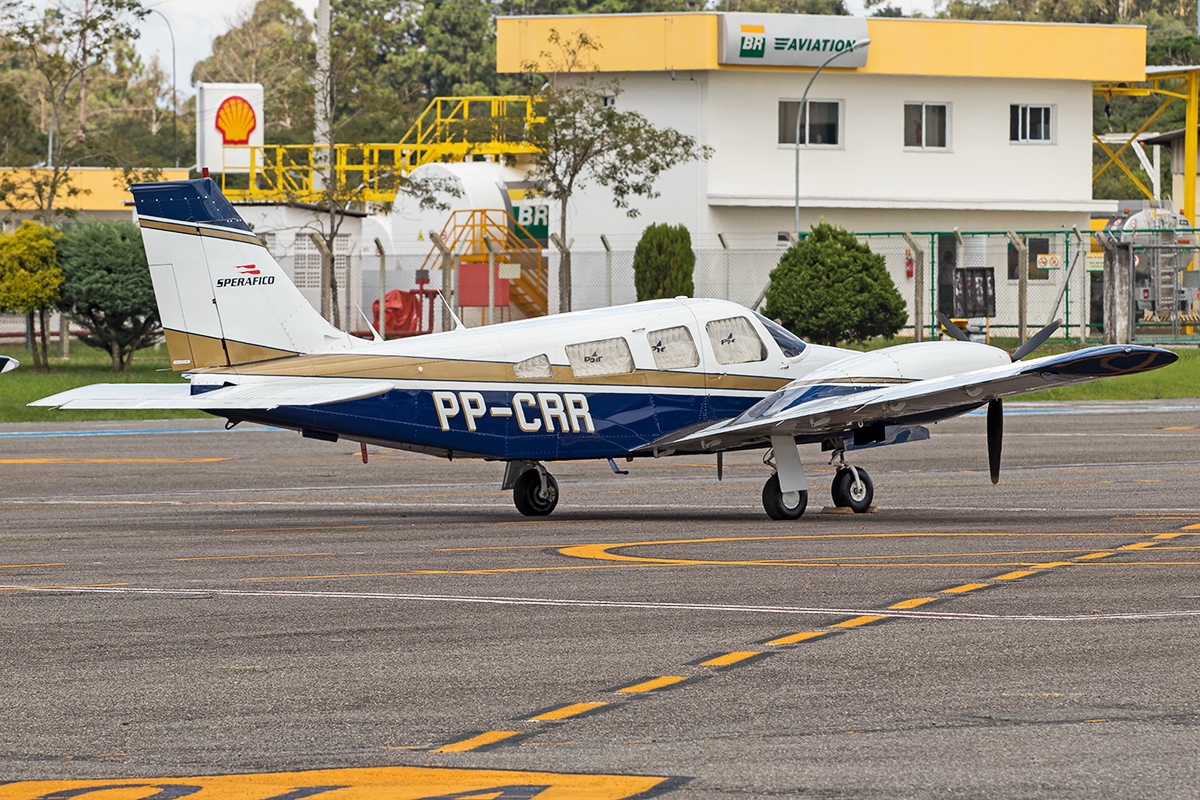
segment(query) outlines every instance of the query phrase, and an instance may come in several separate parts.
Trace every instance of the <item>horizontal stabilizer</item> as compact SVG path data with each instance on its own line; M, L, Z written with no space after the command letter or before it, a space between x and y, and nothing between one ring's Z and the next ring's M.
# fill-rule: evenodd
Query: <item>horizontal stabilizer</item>
M267 410L282 406L302 406L321 405L358 400L381 395L391 390L392 384L381 381L351 381L336 379L284 379L233 385L192 394L192 387L185 384L97 384L74 389L32 402L30 406L69 409L190 409L211 411L232 410Z

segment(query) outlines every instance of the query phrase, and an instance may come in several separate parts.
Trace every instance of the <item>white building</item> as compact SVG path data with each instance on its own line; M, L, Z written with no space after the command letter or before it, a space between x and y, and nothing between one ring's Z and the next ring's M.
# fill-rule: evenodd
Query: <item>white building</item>
M694 233L776 233L794 228L796 108L813 69L847 42L870 37L865 51L837 58L812 84L800 150L801 230L822 218L857 231L1086 229L1090 214L1114 210L1114 202L1091 200L1093 82L1144 80L1145 29L1140 27L744 14L696 13L692 14L501 18L498 28L498 70L517 73L528 62L553 72L551 30L566 38L583 31L601 44L581 70L600 80L618 80L622 91L615 104L688 134L714 150L711 160L675 168L659 182L660 199L638 202L642 220L630 221L603 189L593 186L576 196L572 236L639 231L646 220L685 224Z

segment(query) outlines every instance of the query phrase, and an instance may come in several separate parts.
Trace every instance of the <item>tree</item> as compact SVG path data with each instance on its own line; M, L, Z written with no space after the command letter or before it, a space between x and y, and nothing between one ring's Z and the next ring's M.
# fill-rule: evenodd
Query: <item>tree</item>
M644 230L635 250L633 262L634 278L638 301L694 295L693 273L696 260L688 230L684 225L651 224Z
M803 240L786 251L771 274L764 312L803 338L819 344L835 345L840 341L858 342L877 336L893 337L907 322L906 304L897 291L881 256L874 253L844 229L821 221Z
M544 121L531 127L527 138L538 147L529 175L541 191L559 205L559 242L567 242L569 202L575 193L593 181L612 192L614 204L635 218L640 212L629 204L633 196L652 198L659 196L653 185L661 174L679 164L711 156L712 150L694 138L671 128L656 126L637 112L619 111L613 101L621 91L617 82L600 82L590 75L590 54L600 49L601 44L581 30L565 38L552 28L548 42L559 51L541 53L542 65L526 65L527 79L531 85L537 85L535 74L540 70L550 74L538 102ZM569 248L561 254L559 277L561 311L571 310L571 260Z
M74 226L57 242L64 278L60 307L78 324L91 333L81 338L84 343L103 349L112 356L112 372L130 371L134 351L152 344L161 330L156 300L139 229L136 225L126 222L86 222Z
M62 270L58 267L55 240L58 235L55 231L36 222L27 220L13 233L0 233L0 308L26 314L31 320L36 314L40 327L40 342L34 342L32 347L34 367L39 371L48 371L48 310L59 297L64 278Z
M13 210L34 207L39 217L49 220L55 216L55 203L60 197L79 193L71 185L69 168L82 163L88 156L86 128L88 113L87 72L104 64L109 56L122 46L128 47L140 35L136 25L148 12L141 7L139 0L62 0L43 12L22 0L3 0L0 4L0 25L3 29L2 46L34 78L34 88L50 112L45 170L11 173L0 187L0 198ZM77 125L71 126L63 113L68 90L78 78L79 109Z

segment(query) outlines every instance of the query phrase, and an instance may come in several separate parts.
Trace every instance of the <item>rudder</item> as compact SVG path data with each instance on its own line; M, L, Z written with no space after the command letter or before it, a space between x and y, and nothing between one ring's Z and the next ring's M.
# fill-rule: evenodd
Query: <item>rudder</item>
M196 180L139 184L131 187L173 369L178 371L207 367L229 366L304 353L318 353L352 348L366 342L333 327L308 302L209 177Z

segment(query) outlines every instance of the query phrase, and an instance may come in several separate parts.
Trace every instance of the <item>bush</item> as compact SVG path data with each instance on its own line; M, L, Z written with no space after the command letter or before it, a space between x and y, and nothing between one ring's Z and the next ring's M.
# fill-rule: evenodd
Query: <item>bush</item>
M874 253L845 230L821 221L805 239L786 251L771 274L764 312L766 316L777 319L802 338L819 344L836 345L839 341L860 342L876 336L893 337L907 322L906 305L887 271L882 256Z
M84 343L106 350L112 357L112 372L130 371L133 352L154 343L160 331L158 310L139 228L129 222L86 222L75 226L58 241L59 258L66 280L63 286L61 306L76 323L91 333L80 338Z
M644 231L636 247L633 264L635 284L638 301L694 295L693 276L695 256L691 246L690 234L684 225L651 224Z

